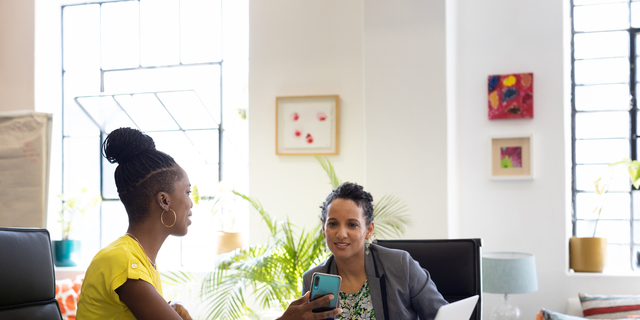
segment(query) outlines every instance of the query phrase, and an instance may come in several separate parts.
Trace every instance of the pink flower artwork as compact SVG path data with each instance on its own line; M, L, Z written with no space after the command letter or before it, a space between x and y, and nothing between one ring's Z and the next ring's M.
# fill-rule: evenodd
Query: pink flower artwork
M281 155L324 154L338 154L339 104L339 96L335 95L325 96L276 97L276 154Z
M522 147L500 147L500 168L522 168Z

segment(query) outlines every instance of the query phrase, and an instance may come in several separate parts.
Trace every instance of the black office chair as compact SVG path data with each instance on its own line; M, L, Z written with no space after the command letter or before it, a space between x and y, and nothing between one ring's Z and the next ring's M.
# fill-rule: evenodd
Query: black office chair
M406 251L424 268L429 272L439 291L448 302L454 302L475 295L479 295L479 299L470 320L480 320L482 315L482 290L481 253L482 239L441 239L437 240L378 240L377 244L382 246Z
M63 319L55 296L55 277L49 232L45 229L10 228L0 227L0 319L59 320Z

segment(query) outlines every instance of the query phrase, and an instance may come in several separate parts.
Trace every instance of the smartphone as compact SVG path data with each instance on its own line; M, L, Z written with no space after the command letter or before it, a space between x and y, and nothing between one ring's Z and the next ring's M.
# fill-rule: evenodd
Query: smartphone
M322 312L334 309L339 307L339 294L341 281L341 277L337 275L328 274L316 272L312 275L310 295L310 300L312 301L328 294L333 294L334 298L328 302L312 310L314 312ZM334 319L332 317L328 319Z

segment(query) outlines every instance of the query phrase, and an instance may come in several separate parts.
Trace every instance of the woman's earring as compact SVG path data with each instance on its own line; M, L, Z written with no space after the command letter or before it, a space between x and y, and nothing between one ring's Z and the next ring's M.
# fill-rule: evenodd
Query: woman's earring
M366 249L365 248L365 253L368 255L370 252L369 248L371 243L370 239L366 239L365 241L365 245Z
M169 209L174 215L174 222L170 225L165 224L164 219L163 221L163 216L165 212L168 212L164 210L163 211L161 215L161 221L164 226L168 228L170 228L175 224L177 220L177 216L174 210L173 209Z

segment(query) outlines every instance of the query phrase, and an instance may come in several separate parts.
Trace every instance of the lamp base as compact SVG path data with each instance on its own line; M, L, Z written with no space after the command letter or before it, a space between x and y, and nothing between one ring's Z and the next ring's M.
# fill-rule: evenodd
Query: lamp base
M503 303L493 308L491 316L491 320L515 320L519 319L520 315L520 309L510 301L510 297L505 293Z

